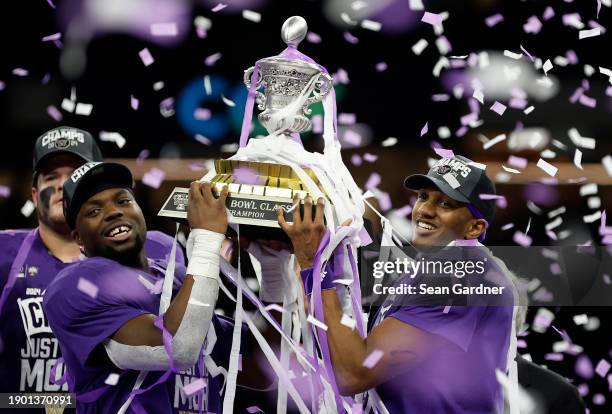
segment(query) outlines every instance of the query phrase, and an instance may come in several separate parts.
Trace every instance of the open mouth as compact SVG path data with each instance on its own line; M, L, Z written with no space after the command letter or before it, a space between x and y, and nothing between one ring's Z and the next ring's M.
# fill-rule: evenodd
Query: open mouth
M421 220L417 220L416 223L416 230L418 234L425 235L429 234L437 230L438 228L437 226L429 222L428 222Z
M132 227L128 225L122 224L114 227L107 231L104 235L107 239L114 241L125 241L131 236L132 232Z

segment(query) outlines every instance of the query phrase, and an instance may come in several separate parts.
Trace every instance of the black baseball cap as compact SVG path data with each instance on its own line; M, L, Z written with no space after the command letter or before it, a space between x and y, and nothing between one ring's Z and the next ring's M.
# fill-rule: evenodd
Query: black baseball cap
M128 168L122 164L101 162L89 162L77 168L65 182L63 186L63 209L66 220L71 229L75 228L76 218L81 206L91 197L96 194L107 189L114 188L125 188L131 191L134 186L133 176Z
M88 132L78 128L67 126L59 126L48 131L39 137L36 141L34 149L33 160L34 182L44 160L48 159L49 156L61 153L68 153L76 155L85 162L101 162L103 159L102 154L92 135Z
M494 183L490 180L483 169L470 159L456 154L453 158L442 158L434 164L426 175L418 174L411 175L406 178L404 184L409 189L415 191L432 185L454 200L470 205L470 211L474 214L473 207L490 225L495 214L496 208L495 200L484 200L480 198L481 194L495 195L496 191Z

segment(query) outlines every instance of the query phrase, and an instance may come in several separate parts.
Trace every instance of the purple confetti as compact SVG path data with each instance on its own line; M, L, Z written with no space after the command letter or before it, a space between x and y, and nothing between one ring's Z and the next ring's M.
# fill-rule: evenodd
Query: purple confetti
M434 152L439 156L443 158L453 158L454 156L454 152L451 150L440 148L434 148Z
M380 360L383 356L384 354L383 350L375 349L366 357L362 364L362 366L363 366L370 369L374 367Z
M560 263L555 262L550 265L550 270L552 274L556 275L560 275L562 272L562 270L559 264Z
M380 183L381 181L381 177L378 173L374 172L369 177L365 184L364 188L367 190L377 187Z
M455 133L455 134L457 137L461 137L465 135L467 133L468 129L468 127L466 126L461 126Z
M132 95L130 95L130 105L133 110L138 110L139 104L139 100Z
M583 397L589 394L589 389L588 384L581 384L577 387L580 395Z
M512 108L517 109L524 109L527 107L528 103L526 99L518 98L512 98L509 102L509 106Z
M544 357L545 360L556 361L562 361L564 356L560 353L546 353Z
M61 113L55 106L51 105L47 107L47 113L55 120L59 122L63 119L63 115Z
M517 348L521 348L523 349L527 348L527 344L525 340L521 339L519 340L517 340Z
M84 278L79 278L77 288L80 291L95 299L97 296L98 292L98 288L95 284Z
M49 80L51 79L51 75L50 73L46 73L43 77L41 81L42 84L44 85L48 84Z
M526 247L530 246L532 244L532 240L531 237L520 231L516 231L513 236L513 241L519 245Z
M205 58L204 63L208 66L212 66L222 57L222 53L218 52L218 53L213 54Z
M492 27L503 21L504 19L503 15L499 14L495 14L495 15L490 16L485 19L485 23L488 27Z
M552 7L548 6L544 11L543 15L543 19L546 21L549 20L555 16L555 13Z
M189 168L193 171L202 171L206 170L206 166L204 164L200 163L190 163Z
M337 119L338 123L344 125L351 125L355 124L356 120L356 115L352 113L339 113Z
M595 108L597 103L595 98L589 97L586 95L582 94L578 99L581 104L588 107L593 108Z
M47 2L50 6L50 8L51 6L54 10L56 7L52 1L53 0L47 0Z
M153 168L145 173L142 178L142 183L150 187L157 189L161 186L161 183L165 180L165 176L166 176L164 171L157 168Z
M441 15L439 14L432 13L428 12L425 12L421 20L422 22L437 26L441 25L443 20Z
M358 146L361 144L362 138L360 134L351 129L347 129L344 134L343 136L343 140L347 143L348 143L354 146Z
M578 87L569 99L570 103L576 103L582 95L584 92L584 88L580 87Z
M536 34L541 30L542 26L542 24L539 19L535 16L531 16L523 26L523 30L527 33Z
M5 89L6 85L3 81L0 81L0 91L4 89Z
M478 113L473 112L471 113L470 113L461 117L460 120L461 124L465 126L466 125L468 125L478 120Z
M406 217L407 216L412 213L413 207L409 204L406 205L400 208L395 211L398 215Z
M533 62L535 61L535 58L521 45L520 44L520 49L527 55L529 59Z
M211 115L211 111L209 109L203 108L198 108L194 110L194 118L197 120L206 120L210 119Z
M154 59L151 54L148 48L144 48L138 53L145 67L146 67L154 63Z
M450 98L448 94L434 94L431 99L435 102L444 102L449 101Z
M497 101L495 101L493 105L489 109L502 116L506 109L506 106L503 104Z
M595 372L600 376L604 379L610 369L611 366L609 362L604 359L601 359L598 363L595 368Z
M346 30L343 34L344 38L348 43L355 44L359 43L359 39Z
M323 129L323 121L321 115L314 115L311 120L313 127L313 133L322 133Z
M178 35L178 28L176 22L164 22L160 23L152 23L150 26L150 32L152 36L159 37L174 37Z
M183 387L183 392L184 392L186 396L190 396L201 390L205 388L205 382L203 378L199 378L184 386Z
M252 414L259 413L264 413L259 407L255 406L251 406L246 409L248 413Z
M308 32L306 38L310 43L316 44L321 43L322 40L320 36L316 33L312 32Z
M12 72L14 75L22 77L26 76L29 74L28 70L27 70L23 68L14 68Z
M508 223L504 225L501 228L502 231L508 230L514 227L514 223Z
M386 192L385 192L378 194L376 197L382 210L383 211L387 211L391 209L392 205L390 195Z
M420 135L421 137L425 135L428 131L428 122L426 122L424 126L422 128L420 132Z
M375 67L378 72L382 72L385 71L388 67L387 63L385 62L378 62Z
M588 380L592 378L594 374L593 370L593 366L591 361L587 356L583 354L577 358L575 365L575 372L583 378Z
M150 151L147 149L143 149L139 154L136 161L138 165L141 165L146 158L150 156Z
M606 401L605 395L598 393L593 396L593 404L596 405L604 405Z
M59 33L57 33L43 37L43 38L40 40L44 42L58 40L61 38L61 33L57 32Z
M515 167L520 168L526 168L528 163L528 161L526 158L514 156L515 155L510 155L507 161L508 164Z
M356 166L361 166L363 162L361 156L357 154L353 154L351 158L351 163Z
M10 197L11 191L11 190L8 186L0 185L0 197L5 198L6 198Z
M250 168L246 167L238 167L233 171L233 175L236 183L241 184L245 184L252 185L257 184L259 180L259 176L256 171Z
M496 204L499 208L503 208L502 209L507 207L507 202L506 197L502 195L492 194L481 194L480 193L479 198L483 200L496 200Z
M370 153L365 153L363 156L363 160L367 162L375 162L378 158L378 156Z
M226 8L227 6L227 4L219 3L218 4L214 6L211 10L211 11L216 13L217 12Z
M572 64L577 64L578 62L578 58L576 54L573 50L568 50L565 56L569 63Z

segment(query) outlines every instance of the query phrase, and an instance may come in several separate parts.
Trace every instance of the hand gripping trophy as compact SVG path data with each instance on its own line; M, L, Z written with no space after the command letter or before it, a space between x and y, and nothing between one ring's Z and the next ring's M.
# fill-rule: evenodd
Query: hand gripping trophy
M254 239L269 239L286 237L277 224L277 207L291 210L296 193L302 199L309 194L315 201L321 197L325 198L325 220L330 236L328 246L321 252L318 269L313 269L320 279L323 266L337 248L344 248L343 261L344 274L354 279L345 290L344 300L352 312L360 333L364 335L363 319L360 306L361 298L356 262L356 249L369 242L369 237L363 227L364 202L362 194L342 161L337 133L335 93L328 70L296 49L307 34L307 23L302 17L293 16L284 22L280 35L288 47L278 55L261 59L244 72L244 82L249 91L244 113L239 151L227 159L215 160L214 167L201 180L213 183L217 191L228 185L227 209L230 213L229 222L239 226L239 235L254 235ZM315 335L319 351L314 353L314 359L321 365L317 411L333 412L342 410L342 398L337 392L326 340L321 340L322 332ZM299 134L311 128L309 105L322 101L324 112L324 153L310 152L304 149ZM158 215L186 219L188 188L174 188ZM248 139L255 102L261 112L257 117L269 134L264 137ZM310 309L316 319L323 320L320 291L312 293ZM338 227L348 219L353 219L349 227ZM289 223L292 217L289 213L286 218ZM309 329L320 329L307 324Z

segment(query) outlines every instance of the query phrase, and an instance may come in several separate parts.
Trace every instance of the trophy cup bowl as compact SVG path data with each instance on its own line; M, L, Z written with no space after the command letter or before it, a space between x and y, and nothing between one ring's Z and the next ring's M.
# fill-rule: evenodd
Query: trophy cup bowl
M307 28L305 20L297 15L288 19L282 27L281 36L287 45L289 53L262 59L244 72L244 84L251 89L251 79L258 79L254 88L256 94L254 99L262 113L257 117L270 134L291 140L290 135L308 130L312 125L307 116L311 113L309 106L322 100L332 89L332 78L312 61L297 51L297 44L306 36ZM272 239L289 240L277 223L277 209L292 210L294 197L297 193L303 200L311 191L290 166L271 162L231 159L227 160L215 160L214 167L201 179L212 183L217 194L226 184L229 190L226 205L230 213L229 222L240 225L240 234L255 239ZM186 220L189 188L175 188L163 205L158 215ZM325 195L323 188L312 170L303 168L318 188ZM290 224L292 214L286 214L286 219Z

